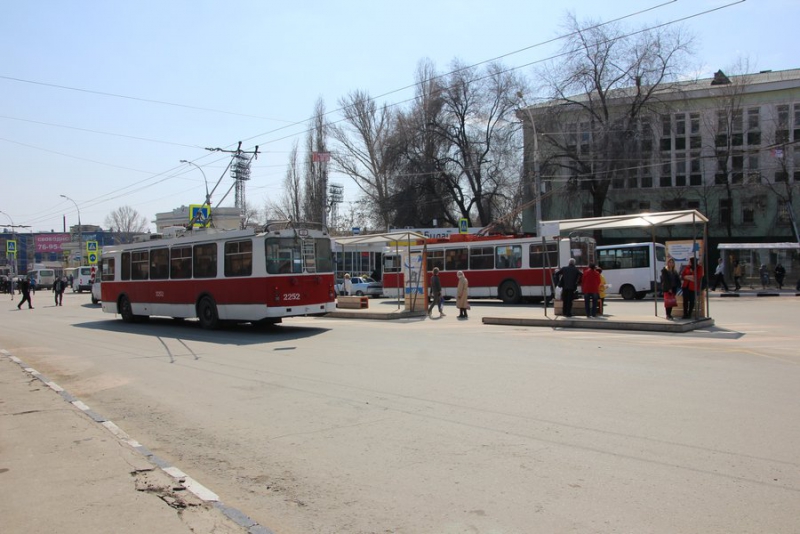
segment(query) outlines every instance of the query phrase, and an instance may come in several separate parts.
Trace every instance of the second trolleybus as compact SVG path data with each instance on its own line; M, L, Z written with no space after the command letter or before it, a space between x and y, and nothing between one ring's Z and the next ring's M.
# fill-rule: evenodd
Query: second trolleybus
M118 314L128 323L152 316L164 316L182 319L197 317L202 328L215 329L225 321L267 324L280 323L283 317L324 314L335 310L334 279L330 238L325 231L288 224L274 224L257 233L252 229L232 231L200 230L177 237L103 248L101 270L101 299L104 312Z
M426 267L429 277L434 267L438 267L443 297L455 298L458 283L457 272L462 270L469 281L469 298L500 298L504 303L518 303L524 300L539 302L554 295L553 274L559 267L566 266L570 258L575 258L577 267L582 268L595 261L595 240L589 237L580 237L548 239L537 237L453 235L448 238L427 240L425 248L427 252ZM383 275L384 295L394 297L403 294L405 285L404 275L402 267L406 261L407 250L392 251L388 249L384 254ZM411 254L422 252L423 247L420 243L411 247Z

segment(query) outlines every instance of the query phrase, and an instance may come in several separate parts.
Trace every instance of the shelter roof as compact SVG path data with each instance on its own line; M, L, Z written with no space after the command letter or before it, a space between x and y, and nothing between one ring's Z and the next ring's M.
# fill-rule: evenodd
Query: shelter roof
M333 237L337 244L346 246L351 245L365 244L384 243L403 241L410 241L415 240L424 241L427 239L425 235L417 232L396 230L396 231L378 234L370 234L341 237Z
M740 250L753 249L800 249L800 243L785 242L781 243L721 243L718 245L718 249Z
M708 219L697 210L682 210L678 211L645 213L611 216L590 218L541 221L542 235L557 235L565 231L636 228L643 228L703 223L707 223Z

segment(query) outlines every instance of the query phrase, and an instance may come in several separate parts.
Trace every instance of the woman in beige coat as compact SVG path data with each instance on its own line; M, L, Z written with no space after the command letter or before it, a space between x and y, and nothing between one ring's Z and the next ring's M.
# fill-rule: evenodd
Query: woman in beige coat
M467 310L469 309L468 296L468 282L462 271L458 271L457 276L458 276L457 295L456 305L460 313L458 318L468 318Z

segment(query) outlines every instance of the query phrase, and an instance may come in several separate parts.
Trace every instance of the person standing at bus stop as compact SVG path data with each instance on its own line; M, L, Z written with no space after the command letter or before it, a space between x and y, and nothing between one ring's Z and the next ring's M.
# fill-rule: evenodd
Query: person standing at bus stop
M683 312L683 319L689 319L694 311L696 300L696 292L701 288L700 284L704 275L702 265L697 265L694 257L689 258L689 264L682 269L681 276L682 280Z
M581 273L576 266L575 258L570 258L568 265L558 270L556 274L557 285L562 288L562 312L565 317L572 317L572 307L574 296L578 286L581 282Z
M53 291L55 300L55 306L62 306L63 298L63 294L66 288L66 277L57 277L54 283L52 291Z
M675 303L677 293L681 286L680 277L675 267L675 260L671 256L664 267L662 268L660 282L664 298L666 314L668 320L673 320L672 312L674 305L669 303Z
M468 281L463 272L458 270L457 275L458 279L456 304L460 313L458 318L468 318L467 310L469 309L468 296Z
M438 306L439 317L444 317L442 302L442 288L439 276L439 270L437 266L432 270L432 275L430 281L430 289L431 301L428 308L428 316L431 317L434 306Z
M587 317L597 317L599 295L601 280L600 275L597 271L594 263L590 263L587 269L585 269L582 275L582 290L584 295L585 311Z

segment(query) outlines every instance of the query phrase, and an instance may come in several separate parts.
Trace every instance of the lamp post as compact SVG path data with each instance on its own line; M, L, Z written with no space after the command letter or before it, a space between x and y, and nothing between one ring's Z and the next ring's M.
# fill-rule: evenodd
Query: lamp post
M542 210L541 201L541 179L539 165L539 156L538 137L534 118L526 101L522 92L520 90L517 94L525 107L524 110L530 122L533 134L533 153L534 197L536 216L536 229L537 235L541 235Z
M79 248L79 266L83 266L83 260L84 254L83 247L82 228L81 221L80 212L79 208L77 204L74 200L67 196L63 194L59 196L71 201L75 206L78 214L78 218Z
M209 217L210 215L211 201L209 192L208 187L207 177L206 177L205 173L201 167L193 162L186 160L180 160L181 163L189 164L197 168L202 174L204 178L206 196L205 199L205 204L209 210Z

